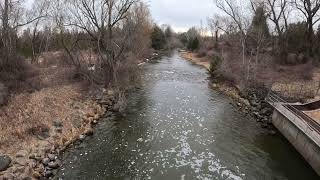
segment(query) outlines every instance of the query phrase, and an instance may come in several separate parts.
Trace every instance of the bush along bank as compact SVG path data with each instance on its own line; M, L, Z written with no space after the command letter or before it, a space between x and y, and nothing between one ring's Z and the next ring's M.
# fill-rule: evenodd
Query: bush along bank
M42 138L37 145L30 149L26 150L22 150L10 157L6 155L0 155L0 180L12 180L19 179L23 180L40 179L53 179L61 165L60 156L66 149L82 142L85 138L94 134L94 128L100 120L110 120L115 112L120 111L120 106L118 103L118 93L112 90L103 90L98 93L96 92L85 101L94 105L94 111L86 112L80 117L81 121L79 121L77 130L70 130L71 132L67 134L63 134L62 132L64 125L62 121L54 121L53 125L46 137Z

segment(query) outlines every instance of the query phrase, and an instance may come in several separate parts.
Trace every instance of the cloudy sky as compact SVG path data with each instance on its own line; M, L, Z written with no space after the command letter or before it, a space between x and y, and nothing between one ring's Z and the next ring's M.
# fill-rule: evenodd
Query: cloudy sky
M176 31L185 31L189 28L193 26L200 26L200 21L202 20L204 25L206 25L206 21L207 17L212 16L217 9L214 3L214 0L143 0L149 5L154 21L159 24L168 24L172 26ZM26 0L28 5L35 0Z
M213 15L217 8L215 7L214 0L147 0L147 2L150 6L152 16L155 22L159 24L169 24L177 31L184 31L193 26L200 26L200 21L202 20L204 25L206 25L206 18Z

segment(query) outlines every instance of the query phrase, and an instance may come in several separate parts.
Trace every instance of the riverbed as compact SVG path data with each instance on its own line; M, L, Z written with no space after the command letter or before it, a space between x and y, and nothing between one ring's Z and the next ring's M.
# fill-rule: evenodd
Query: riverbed
M194 179L262 179L297 180L306 179L310 180L319 178L299 154L280 133L273 135L265 132L254 119L239 111L232 99L210 88L206 70L187 61L175 53L162 57L159 61L145 65L141 70L142 74L142 84L140 89L128 95L128 106L123 115L118 115L112 120L102 121L97 127L95 135L86 139L80 146L68 150L63 156L63 164L59 174L59 179L81 179L85 180L92 179L100 180L111 179L154 179L158 180L169 179L185 180Z

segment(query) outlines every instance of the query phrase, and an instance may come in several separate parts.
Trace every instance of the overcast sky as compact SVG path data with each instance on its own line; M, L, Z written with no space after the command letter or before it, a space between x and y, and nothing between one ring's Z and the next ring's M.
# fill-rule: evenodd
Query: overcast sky
M214 0L144 0L150 7L151 12L154 20L158 25L165 24L170 24L175 31L185 31L189 28L193 26L200 26L200 21L202 20L204 25L206 25L206 18L213 15L217 8L214 4ZM26 0L28 5L35 0Z
M213 0L147 0L147 2L150 6L152 16L156 23L161 24L168 24L172 26L176 31L185 31L189 28L193 26L200 26L200 21L202 20L204 25L206 25L206 18L213 15L216 10L216 8Z

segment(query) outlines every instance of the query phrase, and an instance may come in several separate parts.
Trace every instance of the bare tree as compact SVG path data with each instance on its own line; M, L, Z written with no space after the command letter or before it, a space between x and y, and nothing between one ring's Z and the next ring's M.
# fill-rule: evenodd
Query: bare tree
M306 19L307 32L306 33L306 40L307 52L309 56L313 56L313 46L314 42L313 38L314 32L313 26L318 22L320 21L319 11L320 7L320 0L293 0L293 2L298 10L303 14Z
M18 30L22 27L34 22L35 21L44 17L43 14L37 14L37 16L33 16L25 18L26 16L25 10L24 7L24 1L22 0L4 0L4 1L0 3L1 21L2 26L1 31L2 53L2 57L3 57L0 62L0 68L4 68L5 64L9 63L10 59L14 58L15 54L16 56L15 39L17 38Z
M244 74L245 79L249 79L249 74L246 74L244 69L246 68L246 60L245 56L246 50L247 28L249 27L248 23L248 19L246 19L244 7L245 7L245 2L242 0L216 0L216 4L219 9L220 9L230 17L234 22L237 26L238 31L240 36L240 40L242 48L242 67Z
M222 28L222 21L221 23L222 19L221 16L217 14L216 14L211 18L207 18L207 21L209 29L211 33L212 38L216 39L215 40L215 45L217 48L218 44L219 32Z
M85 32L90 37L89 41L94 42L94 43L99 55L99 69L103 70L106 78L108 78L107 82L111 83L117 81L117 64L119 63L119 59L123 53L125 46L125 39L128 37L116 38L114 36L114 31L121 28L125 19L127 18L129 10L133 4L137 2L136 0L93 0L89 1L85 0L69 0L63 5L67 8L64 10L65 16L63 17L65 20L63 26L66 27L74 28L81 32Z
M277 37L277 43L279 49L279 53L280 57L285 59L287 55L287 48L286 37L284 37L284 32L287 30L288 26L288 17L290 12L289 8L289 4L288 0L266 0L265 4L268 12L268 16L269 18L273 23L278 36Z
M46 0L38 0L34 2L32 8L29 12L29 16L32 17L37 17L41 16L44 17L48 17L49 13L50 3L50 1ZM37 47L37 39L39 31L39 25L41 25L41 18L37 18L31 25L33 29L32 32L32 38L31 42L32 50L32 62L35 62L37 57L39 54L41 50L41 47Z

